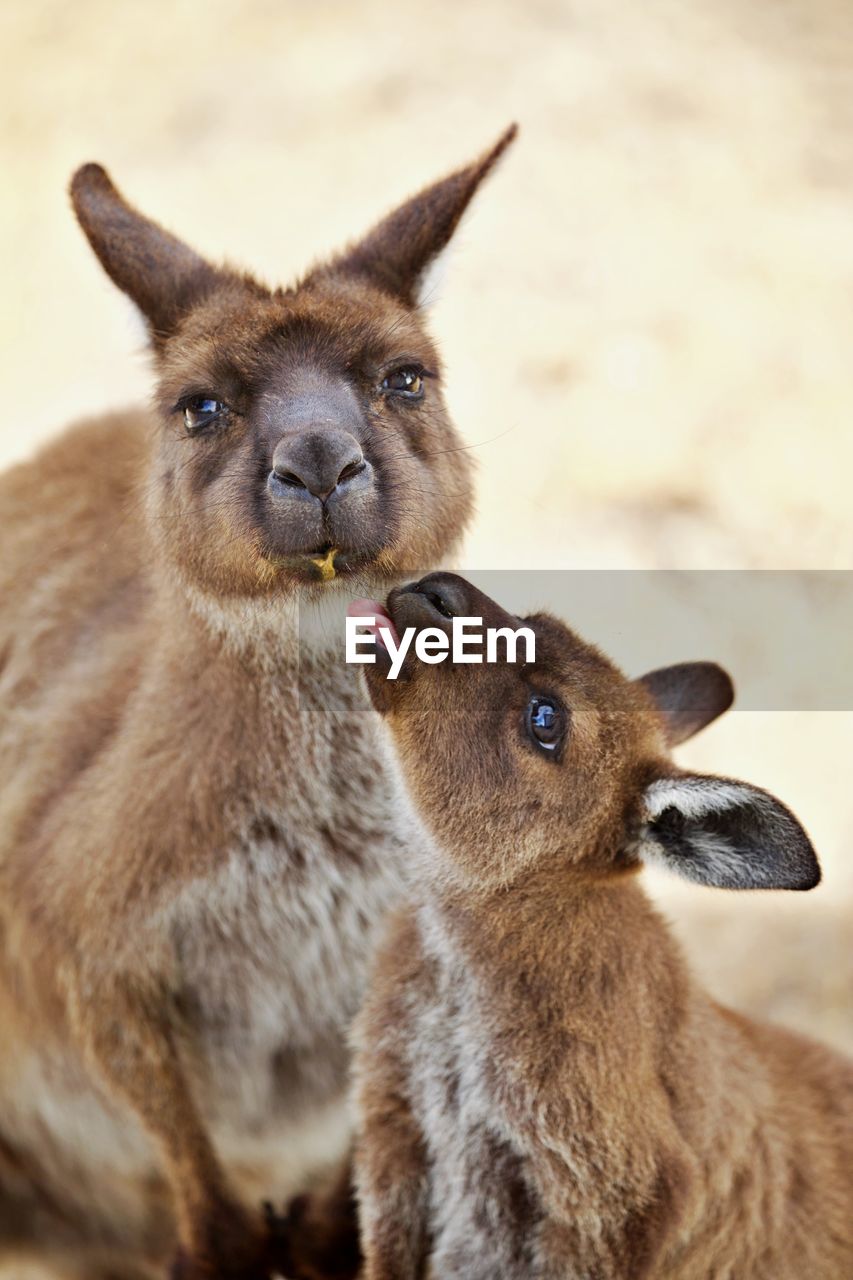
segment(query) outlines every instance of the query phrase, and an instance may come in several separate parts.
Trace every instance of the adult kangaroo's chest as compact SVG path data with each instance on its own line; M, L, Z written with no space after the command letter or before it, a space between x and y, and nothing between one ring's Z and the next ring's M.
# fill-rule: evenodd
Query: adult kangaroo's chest
M327 681L300 686L299 720L282 728L270 717L251 795L233 794L224 801L228 817L222 844L204 875L186 886L170 910L168 923L178 962L181 1010L198 1075L198 1088L212 1124L244 1133L325 1103L342 1092L347 1064L346 1032L362 996L368 959L387 912L400 895L401 869L417 830L388 770L373 713L356 697L335 696Z

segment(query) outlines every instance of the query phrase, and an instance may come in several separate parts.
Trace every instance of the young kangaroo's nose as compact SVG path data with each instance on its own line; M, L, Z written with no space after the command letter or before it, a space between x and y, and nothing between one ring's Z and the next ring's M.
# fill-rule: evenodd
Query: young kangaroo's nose
M273 467L270 479L272 489L281 486L305 491L323 501L329 497L337 487L364 471L366 466L362 450L354 436L344 430L327 428L321 431L296 433L283 437L273 453Z
M470 585L457 575L443 572L435 572L403 589L422 596L443 616L449 618L467 613L471 590Z
M520 624L518 619L504 610L471 583L457 574L441 571L428 574L419 580L392 591L388 599L392 617L399 632L408 625L433 627L450 632L454 617L480 617L488 626L517 628Z
M449 631L449 621L458 616L464 616L470 613L469 604L473 588L463 579L451 573L436 572L392 592L388 603L400 610L402 625L433 626Z

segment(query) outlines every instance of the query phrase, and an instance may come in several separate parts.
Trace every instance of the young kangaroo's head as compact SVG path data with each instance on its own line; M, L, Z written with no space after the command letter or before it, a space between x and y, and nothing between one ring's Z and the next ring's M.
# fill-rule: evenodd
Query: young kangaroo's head
M722 668L707 662L685 663L629 680L601 653L548 613L516 619L458 575L437 573L391 592L386 607L374 606L380 622L400 635L434 629L435 653L451 634L454 618L482 618L484 628L530 629L535 637L535 660L528 661L506 662L503 642L495 644L500 661L424 663L411 646L397 680L386 679L391 660L378 644L375 665L364 667L373 704L386 717L411 795L433 833L448 869L472 887L510 883L534 870L574 868L594 876L622 874L646 861L657 862L695 882L729 888L812 888L821 877L808 837L790 812L768 793L742 782L682 772L670 761L669 748L693 735L731 706L732 683Z
M129 205L99 165L86 165L74 175L70 191L77 217L109 277L135 302L147 324L159 378L156 400L161 422L148 483L154 525L169 556L192 584L213 595L257 595L359 573L382 577L435 562L455 543L468 519L471 502L470 464L443 404L439 357L428 335L421 310L435 266L477 188L515 135L512 127L484 157L423 191L384 219L367 236L291 288L270 290L245 274L211 264Z

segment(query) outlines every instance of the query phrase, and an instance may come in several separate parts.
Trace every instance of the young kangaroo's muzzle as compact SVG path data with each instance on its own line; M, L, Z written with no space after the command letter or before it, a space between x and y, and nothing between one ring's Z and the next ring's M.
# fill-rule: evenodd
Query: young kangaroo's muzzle
M419 660L412 639L424 633L433 641L439 632L447 637L450 644L445 670L456 667L456 657L452 644L456 618L475 625L478 619L484 628L506 628L513 632L520 622L464 579L454 573L434 572L390 592L385 605L375 600L361 599L351 602L348 611L351 617L374 619L375 659L364 669L368 690L375 708L382 714L388 711L395 697L394 690L417 681L420 675L434 671L430 657ZM468 664L481 658L460 657L464 670L469 670ZM388 647L389 642L397 653L393 657Z
M449 632L454 616L469 616L470 585L455 575L446 573L433 573L392 592L388 603L398 614L405 616L405 625L418 627L433 626Z
M414 582L393 590L388 597L388 609L398 629L411 626L420 629L427 627L437 628L450 635L454 617L480 618L486 627L517 626L519 621L459 575L447 572L433 572Z

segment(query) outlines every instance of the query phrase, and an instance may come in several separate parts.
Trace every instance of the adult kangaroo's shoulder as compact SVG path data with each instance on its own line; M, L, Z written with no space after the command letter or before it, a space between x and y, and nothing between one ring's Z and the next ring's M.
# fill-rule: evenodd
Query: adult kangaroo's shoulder
M0 475L0 525L3 531L3 555L0 559L0 624L10 625L17 612L34 603L34 595L40 583L48 579L55 590L63 580L75 581L75 594L88 564L96 566L100 578L112 579L116 570L125 576L143 563L143 504L152 427L150 413L140 408L84 420L40 448L37 454Z
M48 720L34 713L25 720L22 711L37 704L43 708L54 698L79 694L80 664L91 681L94 669L109 670L115 635L137 633L150 597L150 560L144 530L145 465L150 431L149 414L133 410L84 421L43 447L34 457L0 477L0 525L3 531L3 554L0 558L0 717L17 712L14 743L8 747L18 753L43 741Z

